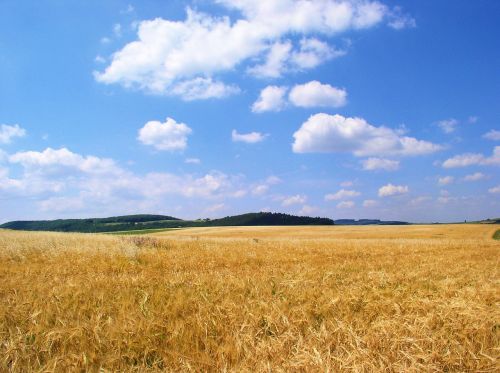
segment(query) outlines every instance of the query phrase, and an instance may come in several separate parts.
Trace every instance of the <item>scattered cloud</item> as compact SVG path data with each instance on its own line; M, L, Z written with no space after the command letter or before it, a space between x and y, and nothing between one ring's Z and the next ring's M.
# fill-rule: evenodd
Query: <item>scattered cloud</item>
M483 135L483 138L495 141L500 141L500 132L499 130L495 130L493 129Z
M281 77L286 68L290 53L292 49L292 44L289 40L285 42L277 42L270 46L264 63L259 65L254 66L248 69L249 73L257 77L264 78L277 78Z
M305 204L307 205L303 205L302 208L298 211L298 215L311 215L315 213L320 210L317 207L309 205Z
M122 35L122 28L121 24L117 23L113 25L113 33L116 38L120 38Z
M187 146L187 137L193 132L185 123L177 123L173 118L167 118L165 122L163 123L159 121L148 121L139 131L138 140L145 145L152 146L158 150L167 151L173 151L184 150Z
M347 101L347 94L346 90L334 87L328 84L323 84L318 81L311 81L304 84L294 86L289 93L289 100L295 106L308 108L313 107L340 107L345 105Z
M391 196L400 195L408 193L409 189L408 186L398 185L394 185L390 183L386 185L381 187L378 192L379 197L386 197Z
M286 93L287 89L286 87L272 86L266 86L261 92L259 97L256 102L252 106L252 112L259 113L269 111L279 111L283 109L286 104L284 97Z
M201 162L202 161L198 158L186 158L184 162L188 164L200 164Z
M342 56L346 54L346 51L342 50L338 50L330 46L326 43L316 38L304 38L300 40L300 46L299 50L292 53L291 58L292 70L293 68L304 69L311 69L323 63L328 60Z
M293 151L297 153L330 153L337 152L352 153L356 156L381 156L388 155L413 156L433 153L442 149L440 145L410 137L401 135L395 130L385 127L377 127L370 124L361 118L344 117L338 114L334 115L319 113L310 117L293 136L295 140L293 144Z
M408 28L416 28L416 22L414 18L404 13L401 7L395 6L389 13L389 19L388 26L396 30L400 30Z
M468 123L472 124L477 123L478 119L480 119L476 116L469 116L467 122L468 120Z
M119 84L125 87L132 87L156 94L166 94L180 82L197 78L210 79L216 74L233 70L237 67L252 65L253 61L258 61L248 69L256 75L279 78L286 70L312 68L342 53L336 51L319 38L324 35L328 36L354 29L367 29L378 25L386 18L395 18L391 9L378 1L350 1L340 2L329 0L264 2L245 0L215 0L224 8L238 11L239 16L233 20L227 16L212 16L187 7L186 19L176 21L159 18L137 22L137 38L112 54L112 60L105 69L94 74L96 80L104 84ZM285 37L289 35L303 37L297 46ZM392 21L392 27L409 23L401 20L398 25Z
M289 206L297 204L305 204L305 203L307 200L307 196L298 194L296 195L285 198L282 202L282 206L286 207Z
M446 177L442 177L438 178L438 184L441 185L446 185L450 184L454 182L454 177L452 176L444 176Z
M362 207L369 208L378 206L379 202L375 200L364 200L362 205L364 206Z
M449 119L439 121L436 123L437 125L444 133L448 134L453 133L456 129L457 125L459 124L458 120L451 118Z
M465 167L469 166L478 165L484 166L485 165L500 165L500 146L496 146L493 151L493 156L487 157L482 154L478 153L467 153L455 156L444 161L442 165L445 168L450 168Z
M500 185L493 187L489 189L488 190L489 193L495 194L499 194L500 192Z
M343 201L339 203L338 203L336 207L341 209L345 209L352 208L355 206L355 202L351 201Z
M368 171L376 170L395 171L399 169L400 162L399 161L381 158L373 158L373 157L361 161L363 170L370 170Z
M26 131L17 124L12 125L2 124L0 126L0 144L7 144L11 142L13 138L19 137L23 137L26 135Z
M475 181L481 180L487 178L485 177L487 176L480 172L478 172L471 174L467 175L464 177L464 181L470 181L468 182Z
M33 151L17 152L9 157L9 162L21 165L32 173L57 173L63 170L68 170L72 169L89 174L107 174L116 176L122 172L112 159L95 157L96 156L83 156L72 152L66 148L56 149L48 148L41 152Z
M179 96L185 101L204 100L214 98L222 98L239 93L240 91L239 87L232 85L227 85L219 81L215 81L211 78L206 78L198 77L196 78L182 81L173 86L171 90L166 94Z
M232 141L235 142L243 142L252 144L264 141L265 139L268 135L267 134L263 134L259 132L252 132L244 134L239 134L236 130L232 130Z
M354 185L354 182L352 181L344 181L340 183L340 186L345 188L346 187L350 187Z
M332 194L326 194L324 198L326 201L337 200L348 198L356 197L361 195L361 193L357 191L353 190L348 190L342 189L337 192Z

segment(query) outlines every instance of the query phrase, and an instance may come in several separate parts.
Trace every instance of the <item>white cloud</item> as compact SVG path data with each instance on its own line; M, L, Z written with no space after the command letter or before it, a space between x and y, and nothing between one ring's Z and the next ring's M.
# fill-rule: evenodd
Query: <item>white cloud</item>
M33 151L19 152L14 154L9 157L9 162L20 164L25 168L33 172L39 173L48 171L51 172L63 169L73 169L84 173L95 174L120 174L121 171L112 159L102 158L91 156L83 156L72 152L66 148L56 149L48 148L41 152Z
M398 161L381 158L369 158L361 161L363 168L363 170L376 170L395 171L399 169L399 166L400 162Z
M339 57L344 55L347 53L342 50L337 50L331 47L326 43L316 38L303 38L300 42L300 49L292 53L291 58L291 62L293 66L299 69L311 69L330 59Z
M446 185L450 184L454 182L454 177L450 176L444 176L446 177L442 177L438 178L438 184L441 185Z
M166 122L162 123L159 121L148 121L139 131L138 140L143 144L152 146L159 150L171 151L182 150L187 147L187 137L193 132L185 123L177 123L173 118L167 118Z
M353 201L341 201L343 202L338 203L336 207L339 208L343 209L352 208L356 205L355 204Z
M258 113L268 111L279 111L285 106L285 102L284 97L286 93L287 89L286 87L270 86L266 86L261 92L259 97L256 102L252 106L252 111Z
M137 22L137 40L130 42L112 55L112 62L102 71L94 74L97 81L106 84L119 84L126 87L133 87L157 94L166 94L180 81L202 78L211 78L216 74L233 70L247 62L258 60L265 62L252 70L268 76L280 76L283 69L314 67L335 55L318 37L325 35L331 35L352 29L366 29L381 23L391 12L389 8L377 1L346 1L322 0L300 1L288 0L257 2L253 0L216 0L220 5L239 11L239 16L232 21L229 17L216 17L187 8L186 20L176 21L159 18ZM301 36L307 40L299 46L287 47L286 35ZM314 38L319 42L310 41Z
M496 146L493 151L492 156L486 158L483 154L475 153L467 153L455 156L444 161L442 165L445 168L450 168L465 167L475 165L500 165L500 146Z
M350 152L357 156L372 156L389 155L412 156L432 153L442 149L440 145L410 137L401 135L395 130L385 127L375 127L361 118L344 117L338 114L334 115L319 113L310 117L293 136L295 140L293 144L293 151L297 153L316 153Z
M481 180L485 178L487 176L480 172L477 172L472 174L467 175L464 177L464 181L476 181Z
M114 24L113 29L113 33L115 37L120 38L122 35L122 28L121 24L117 23L118 24Z
M409 189L408 186L396 185L390 183L386 185L381 187L378 192L379 197L385 197L389 196L400 195L408 193Z
M317 207L309 205L305 204L307 205L303 205L301 209L298 211L298 215L311 215L315 213L319 210Z
M497 186L489 189L488 188L488 192L493 194L497 194L500 193L500 185Z
M280 178L273 175L271 175L264 181L255 185L251 186L251 193L254 195L260 196L266 194L270 188L272 186L281 183L282 181Z
M403 13L402 9L397 6L392 10L390 11L389 15L389 19L388 26L396 30L399 30L407 28L416 28L416 22L414 18L408 15Z
M100 55L97 55L94 60L97 63L105 63L106 61L106 59Z
M13 125L1 124L0 127L0 143L3 144L7 144L11 142L13 138L17 137L21 137L25 136L26 132L26 131L17 124Z
M340 89L327 84L323 84L318 81L311 81L301 85L295 85L291 90L289 94L289 99L292 104L299 107L304 107L308 108L313 107L340 107L346 104L347 93L344 89Z
M207 78L197 77L197 78L182 81L174 85L171 90L166 93L172 95L180 96L183 100L188 101L201 100L213 98L223 98L240 92L240 90L237 86L231 85L227 85L219 81L215 81L211 78Z
M353 190L348 190L342 189L337 192L333 194L326 194L324 198L326 201L337 200L348 198L356 197L360 195L361 195L361 193L357 191Z
M263 78L277 78L281 77L286 68L287 61L289 60L289 56L292 49L292 45L290 41L284 42L277 42L270 47L265 61L263 64L254 66L248 69L249 73L255 76Z
M483 139L484 138L495 141L500 141L500 132L499 130L495 130L493 129L483 135Z
M239 134L236 130L232 130L232 141L235 142L240 142L251 143L251 144L260 142L264 141L267 136L267 134L263 134L259 132L252 132L244 134Z
M201 160L197 158L186 158L184 162L188 164L200 164L201 162Z
M282 206L286 207L289 206L296 204L304 204L307 200L307 196L298 194L296 195L285 198L282 202Z
M363 203L363 207L368 208L372 207L376 207L378 205L378 201L374 200L364 200Z
M266 193L269 189L269 185L263 184L259 184L252 188L252 194L255 195L262 195Z
M420 196L418 197L413 199L408 203L412 206L419 206L428 201L432 200L432 198L428 196Z
M452 118L450 119L442 120L438 122L437 123L438 126L443 132L448 134L453 132L456 130L456 126L459 124L458 120Z

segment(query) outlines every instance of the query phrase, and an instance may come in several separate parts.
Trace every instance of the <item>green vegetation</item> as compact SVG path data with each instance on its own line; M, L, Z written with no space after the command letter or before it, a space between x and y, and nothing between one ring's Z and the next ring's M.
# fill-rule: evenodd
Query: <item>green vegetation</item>
M500 229L496 230L496 231L493 236L493 239L500 240Z
M222 226L254 226L277 225L333 225L334 221L327 218L296 216L286 214L276 213L259 212L233 216L228 216L220 219L184 220L169 216L159 215L133 215L104 218L76 219L64 219L45 221L15 221L6 223L0 226L0 228L16 230L37 231L76 232L89 233L122 232L161 230L172 228L197 227Z

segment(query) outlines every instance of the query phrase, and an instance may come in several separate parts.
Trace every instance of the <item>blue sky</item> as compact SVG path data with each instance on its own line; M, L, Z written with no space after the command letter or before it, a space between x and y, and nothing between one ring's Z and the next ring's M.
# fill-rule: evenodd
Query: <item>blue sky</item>
M4 0L0 2L0 221L103 216L136 213L161 213L185 218L216 217L253 211L273 211L338 218L372 218L409 220L413 222L460 221L500 216L500 51L498 47L500 2L483 0L471 1L274 0L108 1Z

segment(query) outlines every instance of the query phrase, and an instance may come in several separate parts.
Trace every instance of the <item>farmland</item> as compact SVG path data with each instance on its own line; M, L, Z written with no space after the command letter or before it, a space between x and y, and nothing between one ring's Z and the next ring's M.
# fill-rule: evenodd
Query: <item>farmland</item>
M205 227L151 232L140 236L8 231L0 232L0 371L210 371L459 371L498 371L500 324L499 265L500 243L492 238L497 226L475 224L440 225L340 227L334 226L284 227Z

